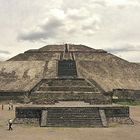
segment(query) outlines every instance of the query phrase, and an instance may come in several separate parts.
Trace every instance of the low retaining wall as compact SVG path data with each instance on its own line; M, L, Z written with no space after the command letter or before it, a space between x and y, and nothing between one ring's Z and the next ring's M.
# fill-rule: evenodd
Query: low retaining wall
M133 124L133 123L129 116L129 107L123 106L93 106L89 107L17 107L16 110L16 123L31 123L42 126L61 127L106 127L110 125L111 123L128 124Z
M140 90L136 90L126 89L114 89L113 92L113 97L116 101L118 99L119 100L123 100L121 101L125 100L129 100L140 101Z
M92 93L84 92L86 93L82 92L67 92L69 93L63 92L58 93L48 92L44 93L46 92L42 93L33 93L30 95L30 99L33 103L38 104L43 104L41 103L45 104L45 102L50 101L83 101L88 102L92 104L110 104L112 102L111 97L112 96L104 96L103 94L99 93L94 93L90 92Z
M26 102L28 97L28 93L24 92L16 92L10 91L6 92L2 91L4 92L0 92L0 102L11 102L9 101L20 103Z

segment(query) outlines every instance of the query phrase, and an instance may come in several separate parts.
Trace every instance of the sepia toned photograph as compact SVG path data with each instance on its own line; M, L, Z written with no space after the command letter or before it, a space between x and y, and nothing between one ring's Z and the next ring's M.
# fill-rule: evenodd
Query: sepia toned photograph
M0 140L140 140L140 0L0 0L0 92Z

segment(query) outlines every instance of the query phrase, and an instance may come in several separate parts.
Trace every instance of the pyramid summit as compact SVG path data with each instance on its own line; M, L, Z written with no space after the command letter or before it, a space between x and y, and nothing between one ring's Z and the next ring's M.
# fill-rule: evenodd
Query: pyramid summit
M40 60L42 61L59 58L61 53L66 52L66 50L70 52L68 53L79 53L77 52L85 53L89 53L91 52L96 53L94 52L98 53L98 52L102 53L106 53L106 51L99 49L94 49L84 45L79 45L67 44L64 44L60 45L48 45L43 47L39 49L35 49L29 50L22 54L20 54L10 59L10 61L40 61Z

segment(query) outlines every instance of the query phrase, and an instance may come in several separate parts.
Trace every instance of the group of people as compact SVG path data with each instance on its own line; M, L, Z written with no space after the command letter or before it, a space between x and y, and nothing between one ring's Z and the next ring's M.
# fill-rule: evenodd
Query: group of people
M13 110L13 104L9 104L11 103L7 104L9 105L9 110Z
M13 104L9 103L8 104L8 110L13 110L14 106L13 108ZM2 104L1 107L2 110L4 110L4 104Z

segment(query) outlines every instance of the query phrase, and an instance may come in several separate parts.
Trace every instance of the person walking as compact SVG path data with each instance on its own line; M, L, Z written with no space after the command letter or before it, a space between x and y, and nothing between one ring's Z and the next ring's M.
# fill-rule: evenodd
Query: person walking
M9 119L8 124L8 129L9 131L14 129L12 127L13 121L12 119Z
M13 110L13 104L11 104L11 110Z
M8 105L8 110L11 110L11 106L9 102Z
M4 105L2 103L2 110L4 110Z

